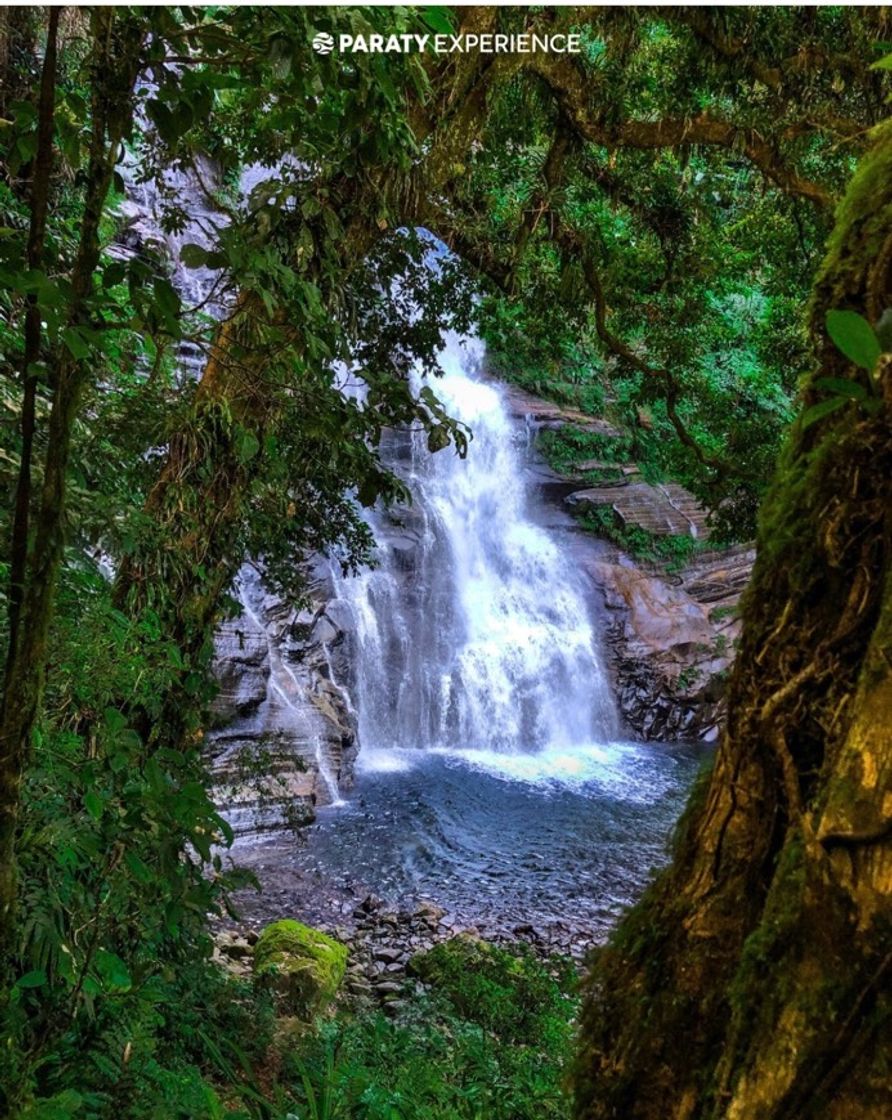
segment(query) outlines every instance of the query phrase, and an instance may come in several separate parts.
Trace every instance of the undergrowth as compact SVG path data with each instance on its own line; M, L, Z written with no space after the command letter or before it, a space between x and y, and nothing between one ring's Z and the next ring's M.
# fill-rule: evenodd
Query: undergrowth
M556 430L545 430L538 436L537 447L549 465L558 472L564 474L576 473L579 463L591 459L598 459L607 464L619 466L630 461L632 450L630 441L622 437L603 434L567 424Z
M416 972L424 976L428 988L423 995L406 994L398 1014L392 1018L378 1010L354 1014L344 1013L320 1026L284 1059L283 1074L294 1095L292 1116L317 1120L556 1120L570 1116L570 1103L564 1089L565 1067L573 1052L573 1023L577 1007L573 966L560 961L551 969L524 950L507 951L459 938L434 949L417 963Z

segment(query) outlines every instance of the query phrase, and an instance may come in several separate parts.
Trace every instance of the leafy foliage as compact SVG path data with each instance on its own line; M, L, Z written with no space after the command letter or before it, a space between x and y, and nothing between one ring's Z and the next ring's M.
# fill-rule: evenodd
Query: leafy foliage
M568 433L552 443L556 459L589 452L685 482L714 509L719 532L747 536L810 349L799 315L829 209L885 99L882 19L868 9L604 10L213 7L69 9L65 19L23 8L4 13L0 200L0 569L6 663L0 734L0 921L3 925L2 1109L25 1116L272 1116L275 1106L250 1072L269 1039L269 1013L260 997L224 983L209 962L208 915L224 913L243 878L219 854L231 837L211 798L201 742L215 688L208 675L215 626L232 606L226 593L241 563L254 556L269 583L300 603L308 558L326 550L349 569L367 561L372 543L361 507L405 497L377 450L390 427L420 426L433 454L466 453L468 436L436 399L436 357L446 331L480 327L499 372L615 425L621 436L602 445ZM471 966L438 960L436 993L415 1020L339 1023L338 1091L356 1114L561 1116L558 1074L571 1012L542 973L495 952ZM314 34L446 32L468 20L505 31L574 26L585 49L577 59L322 55L307 49ZM831 413L875 415L878 398L870 377L841 375L813 385L803 428ZM839 308L827 327L857 370L875 367L886 328ZM164 243L132 224L131 198L153 198Z
M298 1093L297 1115L304 1109L324 1120L479 1120L530 1120L568 1116L568 1102L563 1090L563 1073L570 1047L576 1003L571 993L576 978L570 962L554 961L552 969L523 950L515 952L458 938L434 948L416 964L431 985L428 995L406 997L396 1019L377 1012L340 1016L285 1056L284 1073Z

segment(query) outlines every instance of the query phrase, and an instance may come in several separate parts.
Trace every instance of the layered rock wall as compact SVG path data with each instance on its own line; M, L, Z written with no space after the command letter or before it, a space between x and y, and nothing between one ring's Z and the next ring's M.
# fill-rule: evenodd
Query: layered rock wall
M337 683L338 672L347 672L344 663L345 627L326 564L320 563L309 587L309 608L299 611L265 590L257 572L246 566L235 589L243 610L221 626L217 636L215 670L220 688L215 705L215 728L207 736L208 752L219 802L226 806L227 817L237 832L262 831L312 821L317 806L334 802L351 783L357 747L355 726L346 691Z

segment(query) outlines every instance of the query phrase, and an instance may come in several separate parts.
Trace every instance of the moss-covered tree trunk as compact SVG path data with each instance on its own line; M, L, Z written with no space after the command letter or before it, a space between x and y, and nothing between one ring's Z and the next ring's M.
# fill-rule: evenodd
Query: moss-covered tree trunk
M871 404L849 403L795 428L761 518L758 559L745 601L742 644L730 687L727 727L711 774L701 782L682 823L673 862L621 925L590 974L575 1084L578 1117L654 1120L871 1120L892 1116L892 513L892 355L882 355L873 376L849 362L825 335L827 309L852 309L875 325L892 301L892 121L881 127L840 208L815 295L813 328L818 350L817 368L804 391L804 412L838 392L827 378L859 382Z

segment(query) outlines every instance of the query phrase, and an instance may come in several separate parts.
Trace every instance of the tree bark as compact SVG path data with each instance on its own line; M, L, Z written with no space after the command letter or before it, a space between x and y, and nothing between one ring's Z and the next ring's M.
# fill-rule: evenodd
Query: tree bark
M892 121L874 130L873 142L840 207L814 297L812 329L817 343L817 367L803 393L805 410L831 394L821 378L857 380L874 402L871 410L852 402L816 422L796 424L761 515L757 564L743 606L744 633L729 692L728 724L711 774L696 789L679 831L674 859L595 961L589 977L575 1081L577 1117L646 1120L875 1120L892 1115L888 1038L892 965L892 355L883 355L873 378L848 362L827 337L823 319L828 309L853 309L875 324L892 297Z

